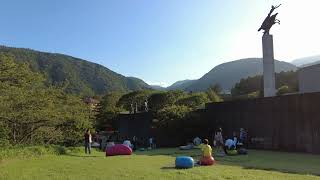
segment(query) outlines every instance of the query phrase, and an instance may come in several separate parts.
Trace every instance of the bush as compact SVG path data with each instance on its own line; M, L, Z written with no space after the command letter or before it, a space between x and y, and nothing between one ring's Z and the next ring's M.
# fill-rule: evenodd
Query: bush
M278 96L293 92L288 86L284 85L285 86L281 86L277 91L277 94Z
M0 160L12 158L24 158L37 157L45 155L63 155L68 153L66 152L80 152L80 149L76 151L76 148L70 148L70 150L63 146L55 145L48 145L44 146L17 146L4 148L0 150Z

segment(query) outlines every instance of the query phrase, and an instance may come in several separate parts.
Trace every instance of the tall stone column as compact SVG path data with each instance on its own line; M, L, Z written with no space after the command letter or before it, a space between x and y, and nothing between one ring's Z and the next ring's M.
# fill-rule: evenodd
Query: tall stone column
M273 43L273 36L267 33L265 33L262 37L263 57L263 69L264 89L264 97L270 97L275 96L276 92L275 85L275 69L274 62Z

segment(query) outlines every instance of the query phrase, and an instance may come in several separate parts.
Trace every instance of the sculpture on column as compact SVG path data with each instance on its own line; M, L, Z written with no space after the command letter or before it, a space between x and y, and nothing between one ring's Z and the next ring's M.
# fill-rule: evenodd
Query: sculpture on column
M261 26L258 30L258 31L263 30L264 30L264 34L269 34L269 31L273 25L277 23L280 24L280 20L276 19L276 15L277 17L278 13L276 13L272 15L271 15L275 9L277 9L281 4L277 6L274 6L272 5L271 9L268 15L263 22Z
M277 14L279 13L272 14L281 4L277 6L272 6L267 16L258 30L259 31L264 29L264 33L262 37L262 41L263 59L263 73L264 93L264 97L272 97L276 95L275 80L275 69L274 60L273 41L273 37L269 32L272 26L277 23L280 24L280 20L276 19Z

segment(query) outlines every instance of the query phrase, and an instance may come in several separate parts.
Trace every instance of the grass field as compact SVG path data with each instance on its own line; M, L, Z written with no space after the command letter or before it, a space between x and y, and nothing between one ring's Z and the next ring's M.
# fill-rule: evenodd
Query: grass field
M24 159L16 158L5 159L0 162L0 179L7 180L28 179L26 180L41 179L122 179L218 179L311 179L320 179L320 156L313 155L266 151L260 151L250 150L248 155L240 156L216 157L217 165L205 167L201 166L190 169L175 169L174 166L175 157L179 155L189 155L197 159L199 158L200 150L182 151L175 149L160 149L150 151L138 152L130 156L123 156L105 157L103 152L94 151L92 155L86 155L82 153L73 152L66 155L46 155L35 158L33 157Z

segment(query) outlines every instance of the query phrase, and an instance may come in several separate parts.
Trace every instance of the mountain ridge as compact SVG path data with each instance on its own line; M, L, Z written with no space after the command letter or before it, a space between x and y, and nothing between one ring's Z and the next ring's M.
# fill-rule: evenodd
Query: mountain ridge
M309 66L310 65L320 63L320 55L313 55L315 56L310 56L296 59L290 62L293 64L299 67Z
M19 48L3 46L0 46L0 52L9 54L14 56L15 60L19 62L26 62L30 64L32 70L45 74L46 79L49 84L58 85L67 84L66 91L70 93L81 94L90 96L95 95L101 95L108 92L117 91L125 92L144 89L150 89L151 87L141 79L133 77L127 77L115 72L104 66L90 61L71 56L58 53L53 53L37 51L32 49L24 48Z
M214 84L219 84L224 92L228 92L233 86L243 78L248 78L246 77L262 74L263 70L262 63L262 58L242 58L244 59L235 60L228 62L223 63L216 66L200 78L194 81L190 84L186 86L185 84L177 88L182 90L189 91L204 91L211 86L216 85ZM289 63L282 61L275 60L275 72L297 70L297 67Z

